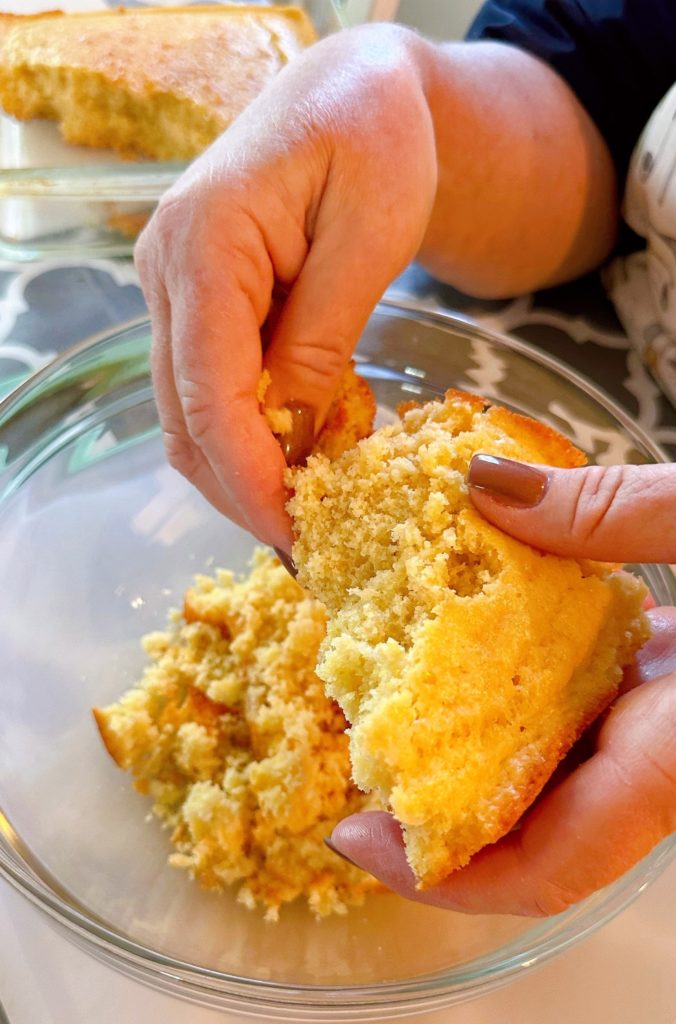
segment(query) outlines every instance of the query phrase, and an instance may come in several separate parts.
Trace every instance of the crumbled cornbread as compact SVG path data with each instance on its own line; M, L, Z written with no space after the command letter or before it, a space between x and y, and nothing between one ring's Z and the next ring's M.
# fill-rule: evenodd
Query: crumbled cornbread
M350 751L354 779L362 790L378 792L403 826L408 859L423 888L434 884L513 827L577 737L617 694L622 668L649 634L641 606L646 590L641 582L608 566L548 556L503 534L480 516L469 499L466 477L471 456L478 451L569 468L584 463L584 456L554 430L470 395L450 391L443 401L403 410L401 422L384 427L333 462L320 455L311 455L306 468L287 473L295 493L288 506L298 535L292 551L301 583L327 607L327 634L321 645L317 672L350 721Z
M219 889L238 884L240 901L249 906L263 905L268 919L276 919L281 905L303 895L316 916L345 912L348 906L361 904L366 893L377 888L375 880L332 853L323 842L341 818L374 803L358 791L351 779L345 721L339 707L325 696L315 670L317 652L326 628L322 606L306 594L272 555L260 550L254 556L250 576L237 581L231 572L219 571L214 578L200 575L186 595L182 614L176 613L167 630L145 637L145 649L152 660L138 684L113 705L94 712L104 743L117 764L134 775L138 789L154 798L153 812L171 829L176 852L169 858L172 865L185 868L206 888Z
M293 423L291 411L287 407L275 408L266 405L265 397L271 383L271 376L268 370L264 369L260 376L256 394L257 400L271 431L279 436L289 433L292 429Z

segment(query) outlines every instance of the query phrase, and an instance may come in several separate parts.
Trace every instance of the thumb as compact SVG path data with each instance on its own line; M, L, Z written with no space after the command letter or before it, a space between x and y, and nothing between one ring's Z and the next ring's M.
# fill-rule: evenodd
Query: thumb
M405 267L414 254L414 246L405 245L398 259L376 252L377 247L356 236L352 227L345 225L345 236L315 240L300 274L290 290L278 318L264 361L272 380L268 396L271 405L276 406L297 402L310 406L315 411L315 424L318 429L325 417L343 373L374 307L389 284Z
M512 536L531 545L560 556L618 562L676 562L676 464L634 466L630 465L560 469L528 465L490 455L479 454L472 459L468 478L471 499L483 516Z
M432 175L423 183L424 176L421 171L420 192L393 224L390 209L384 210L363 196L325 196L314 227L314 237L302 268L290 290L276 322L264 360L272 380L268 397L272 406L300 402L314 409L316 427L321 426L346 366L355 349L374 307L386 289L413 259L421 243L428 220L434 195Z

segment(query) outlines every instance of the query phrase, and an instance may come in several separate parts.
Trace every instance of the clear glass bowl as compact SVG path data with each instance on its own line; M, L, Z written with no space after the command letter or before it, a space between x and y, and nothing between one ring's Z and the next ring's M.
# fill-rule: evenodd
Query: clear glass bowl
M284 909L276 927L236 903L234 896L203 893L185 874L167 866L169 839L101 746L89 709L117 698L137 677L144 661L138 638L162 624L195 573L220 565L243 570L254 545L250 537L222 518L165 462L148 370L149 327L139 322L80 345L30 380L0 406L0 577L0 646L3 652L3 684L0 690L0 872L88 953L167 993L268 1020L329 1021L381 1020L431 1011L471 998L509 981L571 946L625 908L675 855L676 842L668 840L617 883L551 920L464 916L406 902L393 895L371 896L363 908L318 924L300 905ZM370 320L357 353L361 371L375 389L382 419L403 399L432 396L452 385L474 390L553 423L600 460L660 461L662 452L607 397L569 370L520 341L496 335L462 320L383 302ZM676 603L674 580L666 568L650 567L643 571L660 603Z
M116 153L70 145L62 140L57 125L47 121L20 122L0 112L0 258L18 261L27 261L63 255L114 256L130 255L137 237L164 191L170 187L188 165L182 162L140 161L123 160ZM345 11L345 0L293 0L294 4L307 10L320 38L351 23ZM69 0L62 0L61 7L67 10L99 10L103 7L121 7L168 6L165 0L91 0L74 4ZM31 12L54 9L51 0L41 0L31 6ZM185 4L203 4L206 0L184 0ZM266 5L270 0L247 0ZM14 1L14 8L19 13L22 6Z

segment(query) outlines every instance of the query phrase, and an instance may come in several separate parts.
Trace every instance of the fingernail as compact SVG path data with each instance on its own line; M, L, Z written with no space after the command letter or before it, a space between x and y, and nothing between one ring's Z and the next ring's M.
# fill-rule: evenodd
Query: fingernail
M292 413L292 427L290 432L281 436L279 441L285 459L288 466L304 466L314 444L314 432L315 418L314 409L305 403L291 402L284 406Z
M324 842L327 847L334 853L355 867L360 868L360 865L358 864L334 845L330 838L324 838Z
M533 507L540 503L546 492L549 482L548 474L534 467L508 459L486 454L476 454L471 460L468 477L470 486L488 495L500 504L516 507L527 508Z
M275 553L283 566L294 579L296 579L298 572L296 565L291 556L279 548L274 548Z

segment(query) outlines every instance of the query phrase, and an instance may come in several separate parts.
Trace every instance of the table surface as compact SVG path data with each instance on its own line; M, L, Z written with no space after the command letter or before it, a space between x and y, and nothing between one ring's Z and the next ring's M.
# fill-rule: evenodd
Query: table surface
M636 1024L676 1024L676 928L676 863L625 912L579 946L506 988L469 1004L426 1017L431 1024L496 1024L571 1024ZM628 343L594 274L569 286L507 302L471 301L412 266L392 287L391 294L412 297L423 307L456 310L500 331L510 331L564 361L607 390L672 458L676 458L676 413ZM12 1024L100 1024L160 1020L167 1024L208 1024L235 1018L168 998L125 978L76 949L5 882L0 882L0 997ZM0 394L78 340L144 314L145 307L131 261L56 260L20 266L0 262Z

